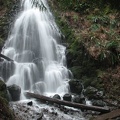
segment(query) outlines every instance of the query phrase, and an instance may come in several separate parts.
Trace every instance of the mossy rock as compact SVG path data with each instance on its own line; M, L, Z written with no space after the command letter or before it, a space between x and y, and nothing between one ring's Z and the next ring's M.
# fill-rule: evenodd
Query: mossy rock
M7 101L8 99L7 88L5 83L1 80L0 81L0 96L6 99Z
M98 97L96 95L98 91L96 88L90 86L86 88L84 92L84 95L88 97L90 99L94 99Z
M4 82L5 81L0 80L0 120L14 120L14 115L12 111L10 110L8 100L7 86L6 85Z
M9 105L6 99L5 99L0 96L0 120L15 120L14 117L14 115L12 111L9 107Z
M70 89L70 90L72 93L81 94L81 93L83 89L83 88L82 84L80 80L73 79L69 81Z

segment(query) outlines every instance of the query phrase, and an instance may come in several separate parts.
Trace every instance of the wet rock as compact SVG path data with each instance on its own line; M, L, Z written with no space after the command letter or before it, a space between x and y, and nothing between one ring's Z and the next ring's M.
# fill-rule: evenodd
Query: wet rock
M28 106L32 106L33 104L33 102L31 101L27 103Z
M93 100L92 103L93 106L98 106L102 107L106 106L106 103L104 101L100 100Z
M64 113L67 114L68 114L69 110L68 109L64 109Z
M52 97L55 99L61 99L61 97L57 94L56 94Z
M66 93L63 97L63 100L67 101L71 101L72 97L71 95L67 93L67 95Z
M49 112L47 108L46 110L44 107L43 111L44 113L48 113Z
M60 105L58 104L54 103L54 107L58 107L59 109Z
M57 116L58 115L57 112L53 112L55 111L51 112L51 114Z
M14 84L10 86L8 86L8 90L11 96L12 100L12 101L16 101L20 100L21 88L18 86Z
M75 80L70 80L69 83L70 87L70 91L73 93L81 94L83 88L81 83L80 80L77 80L73 79Z
M73 102L78 103L85 104L86 102L85 101L85 97L81 96L76 96L73 98Z

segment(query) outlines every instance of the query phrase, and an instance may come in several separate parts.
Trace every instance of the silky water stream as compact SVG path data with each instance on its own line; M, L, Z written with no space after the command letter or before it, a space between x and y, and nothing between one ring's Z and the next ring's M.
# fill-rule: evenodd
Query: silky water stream
M19 104L25 104L24 100L26 99L24 96L24 92L27 91L45 95L50 96L51 96L57 93L57 94L62 95L69 92L69 87L68 83L69 79L69 71L66 67L66 61L65 52L66 48L62 45L60 44L61 42L61 34L55 22L46 0L22 0L21 3L21 11L16 19L10 35L9 36L7 41L6 42L2 51L2 55L3 54L14 60L14 65L11 65L11 63L6 63L6 65L13 66L14 66L14 72L13 70L9 70L9 77L5 77L7 78L6 82L7 86L15 84L21 87L21 100ZM72 119L79 120L83 119L80 114L75 117L74 115L63 115L63 113L58 110L56 111L59 113L59 119L64 120L64 119L68 120ZM25 115L23 119L28 120L26 119L33 120L38 118L32 118L28 117L28 119ZM13 106L14 110L18 108L14 106L19 106L17 102ZM49 116L45 118L43 119L50 119L52 120L52 117ZM43 105L41 106L44 108L47 106ZM50 106L45 109L50 109ZM54 119L57 120L58 116ZM62 117L60 117L61 114Z

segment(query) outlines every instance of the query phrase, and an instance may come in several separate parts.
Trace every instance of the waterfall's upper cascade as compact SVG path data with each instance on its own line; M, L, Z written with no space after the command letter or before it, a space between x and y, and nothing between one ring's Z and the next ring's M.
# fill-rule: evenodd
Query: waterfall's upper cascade
M69 76L68 74L69 70L66 68L65 51L66 48L58 43L60 43L61 35L61 34L58 28L55 23L54 19L50 11L46 0L22 0L21 5L21 9L23 9L20 14L16 20L10 36L8 38L4 47L2 51L3 54L9 57L15 61L14 64L14 69L15 69L8 79L7 82L8 85L16 84L21 87L23 93L26 90L42 94L53 93L59 93L59 94L68 92L68 80Z

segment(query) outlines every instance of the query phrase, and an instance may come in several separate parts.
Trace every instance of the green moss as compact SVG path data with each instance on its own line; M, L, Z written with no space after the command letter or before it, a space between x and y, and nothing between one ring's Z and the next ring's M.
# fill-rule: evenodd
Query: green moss
M6 85L1 79L0 82L0 118L4 120L14 120L14 115L12 111L10 110L8 101L8 97Z
M9 105L7 101L5 100L7 99L5 99L0 96L0 118L4 120L14 120L15 119L14 116L13 112L9 109Z
M69 69L72 71L72 72L74 76L74 78L78 79L82 77L82 70L80 66L75 66Z
M82 79L84 87L87 88L89 85L90 87L91 79L85 76L83 76Z
M8 99L8 97L6 85L1 79L0 81L0 96L6 99L7 101Z
M61 31L65 36L65 41L62 42L67 42L72 43L75 39L72 29L68 24L64 18L59 17L58 18L59 14L55 14L56 18L56 22L58 25Z

